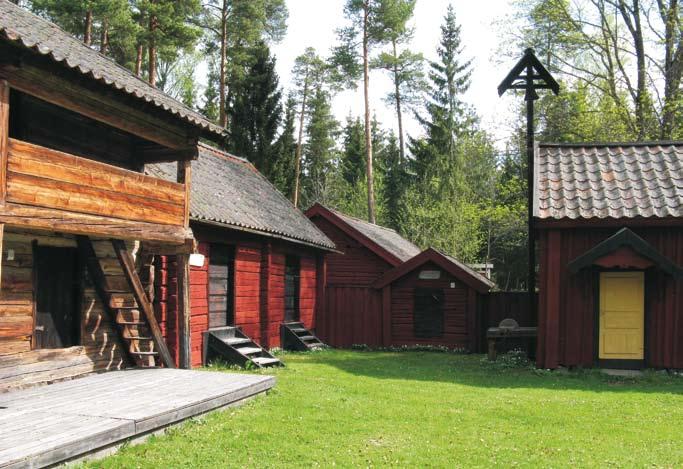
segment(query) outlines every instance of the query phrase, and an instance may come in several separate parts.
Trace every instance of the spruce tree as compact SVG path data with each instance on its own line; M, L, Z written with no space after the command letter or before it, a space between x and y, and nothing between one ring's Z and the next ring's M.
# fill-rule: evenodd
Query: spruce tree
M255 62L249 69L245 78L233 88L234 96L234 104L229 110L229 128L230 137L228 147L229 151L248 159L267 177L272 180L278 130L282 116L281 95L278 76L275 70L276 62L266 44L260 43L254 52Z
M297 112L297 102L295 98L290 95L287 100L284 107L284 120L281 133L277 141L273 171L271 177L273 183L286 197L291 199L294 190L294 186L296 149L297 145L295 136Z

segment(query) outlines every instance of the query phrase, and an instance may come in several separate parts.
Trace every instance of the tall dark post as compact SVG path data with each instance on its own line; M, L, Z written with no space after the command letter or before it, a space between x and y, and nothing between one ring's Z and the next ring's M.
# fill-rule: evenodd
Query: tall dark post
M535 233L533 227L534 185L535 181L534 168L535 145L534 140L535 133L534 126L534 101L539 99L536 89L549 89L555 94L559 94L559 85L547 70L536 57L532 49L527 49L524 55L498 87L498 92L501 96L509 89L524 90L527 109L527 128L526 141L527 163L528 207L527 215L528 219L528 287L529 301L532 317L536 318L536 311L535 288L536 284Z

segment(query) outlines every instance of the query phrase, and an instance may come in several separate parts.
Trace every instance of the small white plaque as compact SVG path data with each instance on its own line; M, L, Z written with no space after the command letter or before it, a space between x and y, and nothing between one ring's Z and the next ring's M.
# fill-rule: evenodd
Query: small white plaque
M440 278L441 276L441 271L437 270L424 270L419 272L419 279L426 280L435 280Z
M205 258L204 254L194 253L189 255L189 265L195 267L203 267L205 259Z

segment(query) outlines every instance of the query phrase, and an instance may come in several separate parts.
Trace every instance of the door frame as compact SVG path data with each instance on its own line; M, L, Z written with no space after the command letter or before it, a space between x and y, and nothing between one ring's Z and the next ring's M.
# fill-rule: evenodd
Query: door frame
M236 267L237 251L238 245L224 242L212 242L207 242L208 251L207 268L207 281L206 285L207 303L207 330L214 330L226 327L237 327L236 300ZM228 249L230 252L228 267L228 279L227 294L228 298L226 303L229 308L232 315L232 321L228 321L227 312L226 313L226 322L232 322L222 326L210 327L210 321L211 313L210 309L211 285L211 279L210 270L213 247L217 245Z
M86 265L84 260L75 247L74 248L76 258L75 263L75 278L76 284L74 288L74 305L77 324L77 335L74 346L82 345L84 337L86 333L83 317L84 294L86 289L85 282ZM31 241L31 253L32 317L32 326L30 344L31 350L44 350L38 348L36 338L38 287L38 277L37 252L39 248L71 249L70 247L58 246L47 244L40 245L36 239Z
M635 269L594 269L593 278L594 290L594 319L593 348L594 366L599 368L631 370L637 370L646 368L649 361L649 334L650 312L648 307L649 303L651 276L647 270ZM600 274L612 272L616 273L623 272L643 272L643 305L644 313L643 318L644 322L643 333L643 360L615 359L600 359L599 355L600 333Z

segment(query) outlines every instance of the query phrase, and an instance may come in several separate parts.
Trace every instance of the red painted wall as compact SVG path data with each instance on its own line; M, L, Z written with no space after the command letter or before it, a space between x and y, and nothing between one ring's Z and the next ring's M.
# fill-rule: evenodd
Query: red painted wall
M466 285L437 266L430 263L426 263L403 277L398 279L389 286L390 290L391 343L395 346L410 345L434 345L472 350L476 350L475 339L471 333L475 329L478 307L478 298L477 293ZM443 313L444 317L444 332L441 337L427 338L418 338L414 336L413 312L414 304L414 292L416 288L429 288L442 289L444 293ZM437 280L422 280L418 278L420 270L441 270L441 278ZM455 288L450 288L452 282Z
M191 341L193 366L202 366L203 334L208 328L208 267L211 254L210 243L219 242L235 246L234 301L235 325L241 327L244 332L263 347L272 348L280 346L280 325L284 317L284 264L286 255L291 253L300 257L301 268L300 295L300 319L309 328L314 328L317 291L317 260L322 254L283 242L274 242L256 239L251 235L240 236L226 230L220 231L213 230L206 235L200 230L195 229L195 236L199 243L199 252L206 256L203 267L192 267L190 273ZM173 355L177 357L177 281L175 277L175 263L172 257L163 257L158 261L155 276L156 292L155 305L162 330L167 334L167 342Z
M335 244L343 254L333 253L326 256L326 283L324 308L319 309L317 332L322 341L334 347L349 347L355 344L363 344L374 347L383 345L382 336L382 300L380 292L370 286L386 272L392 269L391 265L322 217L316 216L311 219Z
M539 230L539 334L537 352L537 366L544 368L555 368L559 366L593 366L595 355L595 336L596 300L598 275L596 270L586 269L576 274L570 273L567 267L570 262L596 245L616 233L619 228L555 228ZM646 272L646 366L658 368L683 368L683 282L655 270ZM651 244L662 254L683 266L683 230L679 227L669 228L632 228L634 232Z

